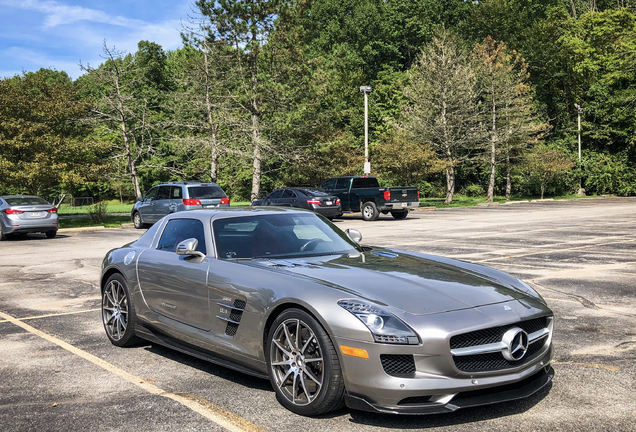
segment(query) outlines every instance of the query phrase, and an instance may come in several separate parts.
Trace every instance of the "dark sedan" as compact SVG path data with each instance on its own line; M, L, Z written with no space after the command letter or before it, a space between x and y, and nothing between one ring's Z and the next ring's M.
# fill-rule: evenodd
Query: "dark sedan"
M313 188L281 188L274 191L262 199L252 202L251 206L282 206L293 207L311 210L329 219L340 217L342 214L341 200L335 196Z

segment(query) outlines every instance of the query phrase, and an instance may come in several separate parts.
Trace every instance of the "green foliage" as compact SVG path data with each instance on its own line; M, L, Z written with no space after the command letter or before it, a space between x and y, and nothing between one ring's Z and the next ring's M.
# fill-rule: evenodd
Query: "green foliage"
M106 165L103 158L109 148L109 144L93 140L90 136L90 129L79 124L79 120L87 114L91 107L90 101L79 99L76 89L66 74L52 70L43 69L0 81L0 177L3 189L35 194L46 194L57 188L59 184L78 185L100 178Z
M586 193L599 194L614 194L626 196L636 194L636 171L633 165L629 161L625 154L609 155L602 153L592 153L583 158L582 163L583 175L585 180L584 185Z
M108 206L106 202L102 201L90 207L87 213L91 221L96 224L102 223L106 220L107 214Z
M470 184L464 188L463 193L465 195L468 197L477 197L484 196L485 192L482 186L477 184Z

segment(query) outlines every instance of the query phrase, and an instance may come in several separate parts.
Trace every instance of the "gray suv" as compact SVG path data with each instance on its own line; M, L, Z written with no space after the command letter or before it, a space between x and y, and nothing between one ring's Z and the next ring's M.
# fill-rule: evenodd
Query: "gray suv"
M172 213L191 209L204 208L229 207L231 202L221 187L217 183L185 182L171 182L152 187L143 197L140 197L133 207L131 215L135 228L139 229L155 223L164 216Z

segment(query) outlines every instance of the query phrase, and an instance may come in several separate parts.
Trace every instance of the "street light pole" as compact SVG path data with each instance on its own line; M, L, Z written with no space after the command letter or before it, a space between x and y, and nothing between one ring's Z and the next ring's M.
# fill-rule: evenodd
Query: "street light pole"
M581 168L581 116L583 112L583 107L578 103L573 104L577 110L578 116L578 134L577 132L578 140L578 161L579 171ZM582 177L580 180L578 195L583 197L586 193L582 187Z
M365 120L364 118L365 138L365 154L364 173L369 175L371 171L369 162L368 139L368 95L371 91L371 86L361 86L359 91L364 93L364 112Z

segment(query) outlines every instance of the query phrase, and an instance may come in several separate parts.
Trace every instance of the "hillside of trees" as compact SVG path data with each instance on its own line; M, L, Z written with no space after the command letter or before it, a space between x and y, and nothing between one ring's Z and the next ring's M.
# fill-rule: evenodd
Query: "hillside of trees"
M330 176L362 174L364 158L364 108L359 86L369 85L369 136L372 173L385 185L418 185L424 196L444 197L449 204L456 194L475 196L533 196L573 194L583 187L588 194L634 195L636 186L636 0L251 0L196 0L190 17L183 17L182 48L168 52L152 41L140 41L136 53L124 53L104 41L101 65L80 65L85 74L73 81L64 71L44 69L0 80L0 194L27 193L49 197L63 194L132 200L153 185L165 181L197 180L218 182L233 200L248 200L281 186L314 186ZM578 156L578 110L574 104L581 106L581 160Z

